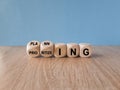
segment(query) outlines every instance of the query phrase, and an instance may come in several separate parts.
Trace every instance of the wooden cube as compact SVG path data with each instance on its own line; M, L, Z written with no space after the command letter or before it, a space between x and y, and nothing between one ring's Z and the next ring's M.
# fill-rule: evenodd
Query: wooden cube
M33 57L41 56L40 55L40 45L39 41L30 41L27 45L26 51L28 56Z
M70 57L77 57L79 54L79 45L75 43L71 43L67 44L67 56Z
M92 53L92 48L90 44L86 43L81 43L79 44L80 48L80 57L90 57Z
M54 44L50 41L43 41L40 46L41 50L40 51L41 56L46 57L51 57L53 54L53 50Z
M65 57L67 53L67 48L66 44L62 43L58 43L54 45L54 56L57 57Z

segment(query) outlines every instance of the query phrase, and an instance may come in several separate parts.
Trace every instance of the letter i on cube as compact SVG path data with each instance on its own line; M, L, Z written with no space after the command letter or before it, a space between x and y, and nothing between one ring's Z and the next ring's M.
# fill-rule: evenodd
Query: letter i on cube
M36 57L40 56L40 45L39 41L31 41L27 44L27 48L26 52L27 50L27 55L31 57Z
M62 43L58 43L54 45L54 56L57 57L65 57L67 53L67 48L66 44Z

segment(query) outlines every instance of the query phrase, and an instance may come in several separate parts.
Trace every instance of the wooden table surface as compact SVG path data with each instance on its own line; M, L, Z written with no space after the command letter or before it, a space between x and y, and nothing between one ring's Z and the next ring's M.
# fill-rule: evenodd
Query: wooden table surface
M94 46L93 49L93 53L91 58L79 58L81 57L75 58L67 58L69 57L63 58L45 58L41 57L37 58L31 58L26 55L26 48L22 46L16 47L7 47L1 46L0 49L0 90L120 90L120 46Z

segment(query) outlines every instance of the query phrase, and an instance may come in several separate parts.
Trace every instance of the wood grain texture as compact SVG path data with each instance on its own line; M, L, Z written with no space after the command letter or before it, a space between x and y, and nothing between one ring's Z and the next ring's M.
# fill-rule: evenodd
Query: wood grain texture
M26 55L26 48L21 46L19 47L0 47L0 90L120 90L120 46L94 46L93 49L93 53L91 58L79 58L81 57L75 58L67 58L69 57L63 58L42 58L44 57L36 58L31 58Z

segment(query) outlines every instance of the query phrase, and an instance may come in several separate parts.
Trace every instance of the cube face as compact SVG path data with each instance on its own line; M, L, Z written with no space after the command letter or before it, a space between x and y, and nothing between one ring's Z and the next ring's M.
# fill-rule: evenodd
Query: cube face
M77 57L79 54L79 45L75 43L71 43L67 44L67 56L70 57Z
M90 44L86 43L81 43L80 45L79 43L80 49L80 57L90 57L92 52L92 48Z
M36 57L40 56L40 54L39 49L29 49L27 52L27 54L31 57Z
M53 48L54 44L50 41L43 41L40 46L41 50L40 51L41 56L46 57L51 57L53 54Z
M65 57L67 53L67 48L66 44L62 43L58 43L54 45L54 56L57 57Z
M27 55L31 57L35 57L40 56L40 45L39 41L30 41L27 45L27 50L26 48L27 54Z

